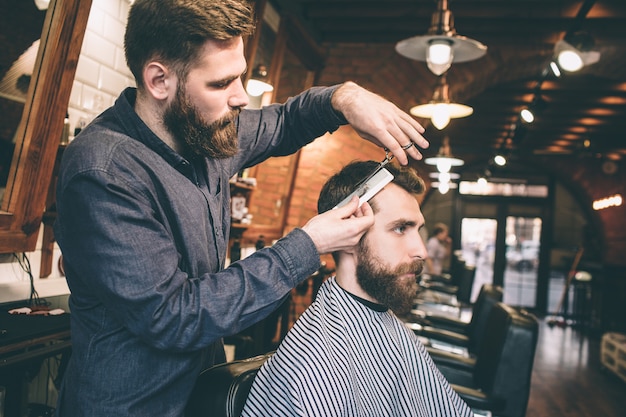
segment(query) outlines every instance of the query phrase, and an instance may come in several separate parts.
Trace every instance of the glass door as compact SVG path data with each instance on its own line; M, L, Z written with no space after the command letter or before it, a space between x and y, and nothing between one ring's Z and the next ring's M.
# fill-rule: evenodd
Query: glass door
M538 217L526 217L506 216L506 260L504 272L503 285L504 290L503 301L507 304L524 307L535 307L536 303L537 285L542 220Z
M542 225L542 218L531 216L516 216L506 214L493 218L465 217L461 219L460 250L454 254L462 257L466 264L476 266L476 272L470 300L471 304L475 301L481 288L485 284L500 285L503 289L503 302L513 306L535 308L537 304L540 246L540 240Z
M493 282L497 227L497 220L489 218L463 218L461 222L461 255L466 264L475 266L476 270L470 302L474 303L483 284L489 284Z

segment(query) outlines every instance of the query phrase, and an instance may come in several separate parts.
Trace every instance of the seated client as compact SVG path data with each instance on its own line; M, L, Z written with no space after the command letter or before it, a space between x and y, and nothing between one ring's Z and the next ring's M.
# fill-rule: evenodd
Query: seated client
M373 209L375 222L356 246L333 253L337 275L325 281L313 302L291 329L277 351L263 366L256 377L242 416L439 416L472 416L471 410L454 391L436 367L417 337L394 314L404 314L410 309L417 290L416 276L422 271L426 250L418 230L425 224L416 196L424 190L423 182L412 170L388 166L395 179L361 207L362 212ZM331 209L352 191L358 183L377 167L377 163L371 161L350 163L323 186L318 202L319 213Z

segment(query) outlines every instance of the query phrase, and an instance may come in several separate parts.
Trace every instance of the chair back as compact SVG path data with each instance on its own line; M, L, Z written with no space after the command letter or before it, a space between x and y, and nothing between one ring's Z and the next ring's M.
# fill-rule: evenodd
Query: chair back
M492 309L497 303L502 301L503 297L503 292L502 287L491 284L483 284L481 289L473 306L471 319L468 325L467 334L469 338L469 343L468 350L473 354L477 355L480 351L481 344L485 334L490 313Z
M493 308L488 321L488 329L495 329L484 338L480 354L477 358L474 376L475 385L490 397L504 400L504 408L496 414L500 417L525 417L530 392L531 378L538 335L538 322L536 318L523 310L513 308L502 303L498 303Z
M256 374L266 360L274 352L245 359L216 365L204 371L199 375L185 410L185 417L240 417Z
M469 304L470 302L472 289L475 278L476 272L476 267L472 265L464 265L461 274L461 278L458 283L457 300L462 303Z
M450 284L454 286L458 286L462 279L463 273L466 263L462 256L456 253L454 253L451 258L450 267L450 271L451 280Z

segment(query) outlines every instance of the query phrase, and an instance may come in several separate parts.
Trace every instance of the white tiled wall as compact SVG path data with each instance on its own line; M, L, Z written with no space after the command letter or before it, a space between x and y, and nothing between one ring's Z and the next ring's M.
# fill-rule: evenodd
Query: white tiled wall
M129 8L129 0L93 0L92 7L71 93L68 111L70 118L70 131L72 132L81 118L88 122L103 110L110 106L125 87L134 85L134 80L125 63L123 47L123 36ZM0 255L0 303L28 299L30 295L30 278L11 254ZM58 270L59 248L55 245L52 273L48 278L39 279L41 252L41 243L42 231L40 231L38 244L35 251L27 254L31 267L36 291L41 298L70 293L65 280Z
M135 86L134 79L126 65L123 47L123 36L129 8L129 0L93 0L92 6L80 56L77 67L68 110L70 117L70 129L72 133L81 118L88 122L113 103L122 90L128 86Z

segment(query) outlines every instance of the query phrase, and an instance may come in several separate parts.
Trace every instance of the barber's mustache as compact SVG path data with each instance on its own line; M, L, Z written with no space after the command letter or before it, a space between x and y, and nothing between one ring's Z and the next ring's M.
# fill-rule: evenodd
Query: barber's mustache
M231 110L215 122L215 123L219 128L223 128L229 125L230 124L235 122L241 111L241 108L236 108Z

